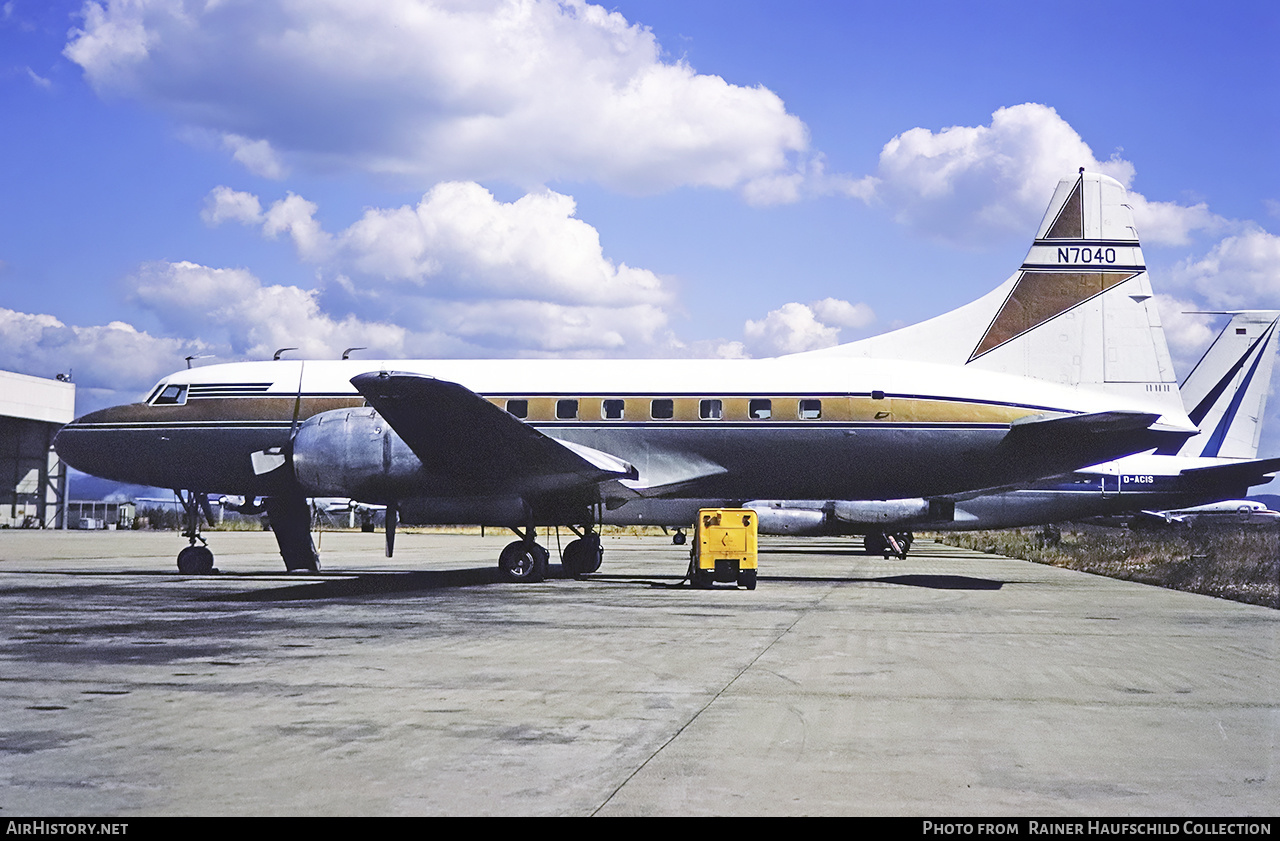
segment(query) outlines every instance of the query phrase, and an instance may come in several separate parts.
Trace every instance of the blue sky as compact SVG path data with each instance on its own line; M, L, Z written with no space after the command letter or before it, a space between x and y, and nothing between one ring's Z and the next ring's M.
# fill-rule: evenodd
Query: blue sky
M940 313L984 294L1016 269L1057 180L1084 164L1110 173L1128 185L1177 366L1185 372L1221 323L1183 310L1280 307L1280 58L1280 8L1273 3L620 2L603 8L581 3L158 2L94 3L3 0L0 9L0 337L6 368L43 376L73 369L81 411L132 399L191 353L227 360L264 357L285 344L325 357L359 344L389 356L763 356L859 338ZM1280 408L1272 404L1263 455L1280 455Z

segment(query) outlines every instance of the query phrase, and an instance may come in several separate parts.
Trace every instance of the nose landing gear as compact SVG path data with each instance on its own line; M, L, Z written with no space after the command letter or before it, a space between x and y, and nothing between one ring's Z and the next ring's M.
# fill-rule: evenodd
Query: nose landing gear
M181 535L189 539L189 545L177 555L177 566L180 573L192 575L210 574L216 572L213 553L207 546L207 542L200 534L202 514L207 518L207 522L212 526L214 518L206 494L175 489L175 494L184 510L185 528Z

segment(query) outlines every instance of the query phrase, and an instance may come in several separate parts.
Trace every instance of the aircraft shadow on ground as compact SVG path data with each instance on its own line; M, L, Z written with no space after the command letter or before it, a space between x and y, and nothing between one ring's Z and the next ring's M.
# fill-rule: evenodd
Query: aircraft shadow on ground
M496 568L486 567L447 571L395 572L362 573L333 579L225 595L204 596L201 600L216 601L265 602L334 599L420 592L501 584L505 584ZM1004 585L1002 581L954 575L911 574L907 575L870 577L830 576L760 576L762 586L771 582L856 584L861 583L882 583L942 590L999 590ZM595 574L583 577L582 581L673 589L689 586L683 576L670 575L644 576ZM553 568L547 580L565 580L569 578ZM725 589L732 589L732 585L721 585Z

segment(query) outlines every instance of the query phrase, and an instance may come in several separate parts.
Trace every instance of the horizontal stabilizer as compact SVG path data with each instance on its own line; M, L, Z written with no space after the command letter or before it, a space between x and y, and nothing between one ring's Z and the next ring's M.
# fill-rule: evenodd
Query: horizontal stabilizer
M1211 477L1227 482L1242 482L1250 486L1267 483L1273 474L1280 471L1280 458L1243 460L1232 463L1185 469L1180 472L1182 476Z
M1046 475L1077 469L1080 464L1098 463L1153 448L1171 440L1179 441L1194 433L1194 429L1153 426L1160 416L1154 413L1129 411L1107 412L1063 415L1052 413L1030 416L1014 421L1001 446L1005 458L1017 461L1033 460L1046 466Z
M383 372L361 374L350 380L357 390L397 433L420 460L428 473L439 475L450 483L452 493L479 493L544 491L637 477L637 471L627 462L583 445L570 445L545 435L461 385L417 374Z

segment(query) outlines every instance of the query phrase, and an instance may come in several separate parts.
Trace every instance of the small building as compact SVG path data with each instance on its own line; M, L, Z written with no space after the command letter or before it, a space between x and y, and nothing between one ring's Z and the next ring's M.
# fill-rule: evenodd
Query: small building
M0 371L0 528L65 528L68 524L66 508L67 470L53 450L52 443L57 431L74 417L75 385L63 379L48 379Z
M83 500L71 500L67 507L67 518L68 528L77 529L89 529L128 530L133 528L136 515L136 504L130 501L118 502Z

